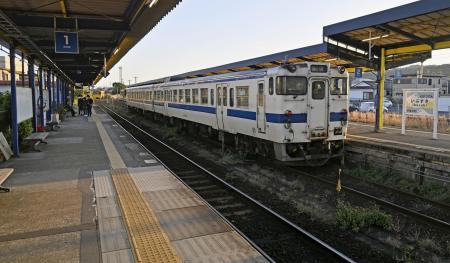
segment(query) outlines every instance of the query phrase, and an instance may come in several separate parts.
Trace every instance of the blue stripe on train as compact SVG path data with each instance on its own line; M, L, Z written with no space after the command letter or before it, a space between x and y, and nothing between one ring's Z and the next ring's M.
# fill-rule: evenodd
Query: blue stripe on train
M216 108L212 107L192 105L178 104L168 103L168 107L181 109L186 110L203 112L207 113L216 114ZM233 109L227 109L227 116L245 119L252 120L256 120L256 112L250 111L241 110ZM279 114L275 113L266 113L266 118L267 122L272 123L284 123L287 118L284 113ZM299 114L293 114L290 119L292 123L307 123L307 113L301 113Z
M330 115L330 122L347 121L348 116L347 112L331 112Z
M252 120L256 120L256 112L240 110L232 109L227 109L227 116L240 118Z
M168 107L181 109L193 111L203 112L207 113L216 114L216 108L212 107L202 106L194 105L180 104L176 104L170 103L169 102Z
M286 117L284 113L282 114L270 113L266 113L266 118L267 122L274 123L285 123L288 118ZM300 113L296 114L292 114L292 115L290 118L290 122L293 123L306 123L307 121L307 114L305 113Z

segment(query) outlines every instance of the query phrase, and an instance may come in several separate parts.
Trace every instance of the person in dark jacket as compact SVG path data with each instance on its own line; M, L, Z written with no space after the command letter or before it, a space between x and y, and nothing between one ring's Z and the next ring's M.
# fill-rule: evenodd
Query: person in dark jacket
M92 114L92 107L94 102L92 98L91 99L90 95L87 95L86 101L85 101L87 113L87 115L89 118Z
M80 96L79 98L78 96L78 114L79 116L84 115L84 98Z

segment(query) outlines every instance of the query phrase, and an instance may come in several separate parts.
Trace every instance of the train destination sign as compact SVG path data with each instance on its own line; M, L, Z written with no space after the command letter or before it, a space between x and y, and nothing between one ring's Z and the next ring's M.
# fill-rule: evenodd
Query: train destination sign
M433 138L437 137L436 130L437 132L438 109L438 103L439 93L438 89L403 89L403 103L402 126L402 134L405 134L406 116L424 116L433 117L434 121Z
M79 53L78 40L78 34L77 32L55 31L55 53L62 53L77 54Z

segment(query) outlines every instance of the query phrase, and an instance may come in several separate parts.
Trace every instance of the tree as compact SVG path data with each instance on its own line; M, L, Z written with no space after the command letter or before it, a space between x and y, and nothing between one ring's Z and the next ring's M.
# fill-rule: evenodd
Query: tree
M120 94L121 90L124 90L128 87L124 84L119 82L114 82L113 85L113 89L112 93L113 95L116 94Z

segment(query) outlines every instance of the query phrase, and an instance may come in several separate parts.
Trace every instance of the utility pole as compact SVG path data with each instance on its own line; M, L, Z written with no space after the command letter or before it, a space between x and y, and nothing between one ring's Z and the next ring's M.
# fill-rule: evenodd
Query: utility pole
M123 83L122 74L122 66L119 66L119 82L122 83Z
M134 76L135 83L136 85L138 77L136 76Z

